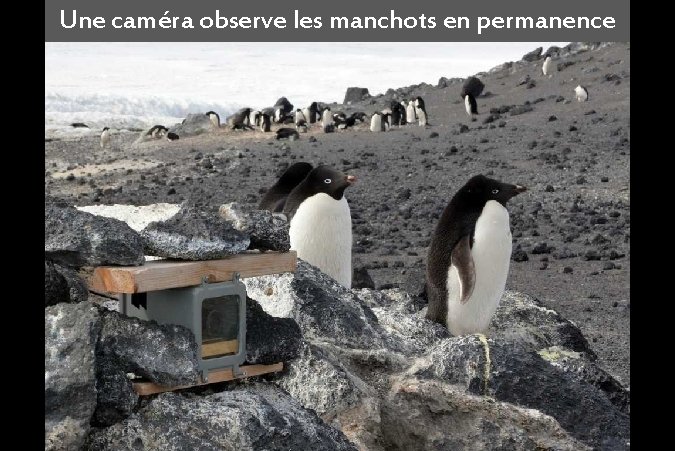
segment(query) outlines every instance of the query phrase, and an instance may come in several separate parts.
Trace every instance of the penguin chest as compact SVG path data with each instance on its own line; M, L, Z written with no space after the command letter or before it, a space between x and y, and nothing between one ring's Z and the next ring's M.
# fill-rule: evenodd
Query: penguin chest
M371 117L371 121L370 130L373 132L378 132L382 131L382 123L381 116L377 115L373 115L372 119Z
M471 106L470 100L468 95L466 95L465 98L465 108L468 115L472 115Z
M407 110L406 108L407 119L408 123L414 123L417 119L415 109L413 105L408 105Z
M347 200L344 196L339 201L324 193L319 193L304 200L298 208L291 221L289 232L291 249L297 252L298 257L317 267L347 288L351 288L352 270L351 266L352 226L350 210Z
M472 293L468 300L464 303L460 303L460 281L457 270L452 264L449 269L447 283L448 297L447 301L448 307L447 325L451 333L458 335L482 332L488 328L492 317L497 308L505 287L509 269L512 246L512 238L508 212L502 205L495 201L488 201L476 223L474 231L474 243L471 249L471 254L474 266L475 281Z

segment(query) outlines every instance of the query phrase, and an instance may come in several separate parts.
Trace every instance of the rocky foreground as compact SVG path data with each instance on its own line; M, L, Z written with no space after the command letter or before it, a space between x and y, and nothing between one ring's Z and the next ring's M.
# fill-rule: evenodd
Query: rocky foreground
M45 142L45 190L50 196L45 203L45 342L46 448L51 449L402 449L629 449L629 275L630 263L629 142L630 60L628 44L574 45L557 53L558 72L550 79L540 77L541 50L480 75L487 88L478 100L479 121L469 122L458 94L462 80L440 79L438 86L417 85L373 97L367 94L331 109L370 112L384 108L392 98L424 96L432 128L409 126L386 133L370 133L365 125L329 135L313 129L297 141L280 143L259 132L210 131L173 141L136 143L136 134L115 135L113 148L101 151L97 139ZM285 372L263 378L137 399L125 374L134 373L159 383L178 384L196 380L196 345L189 331L125 318L111 310L116 304L90 295L78 274L80 268L102 264L136 265L148 253L185 258L214 258L213 249L229 254L256 249L288 249L285 226L276 219L249 212L263 191L290 162L301 160L328 164L359 177L359 183L347 192L353 214L358 288L347 290L302 261L296 274L248 279L248 363L286 362ZM426 247L439 214L456 189L478 172L506 181L528 185L529 191L510 205L515 246L506 294L487 334L452 338L445 329L424 319L425 303L420 296ZM67 205L179 203L187 200L181 221L135 224L84 214ZM572 90L581 80L590 89L590 102L575 103Z

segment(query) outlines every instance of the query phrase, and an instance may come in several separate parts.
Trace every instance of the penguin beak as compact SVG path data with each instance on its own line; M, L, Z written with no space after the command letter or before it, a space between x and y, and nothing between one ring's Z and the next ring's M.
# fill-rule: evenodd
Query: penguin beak
M516 194L519 194L524 192L528 190L527 189L525 186L519 185L515 185L515 189L514 190Z
M357 180L356 176L351 175L347 175L346 178L347 183L350 185L354 184Z

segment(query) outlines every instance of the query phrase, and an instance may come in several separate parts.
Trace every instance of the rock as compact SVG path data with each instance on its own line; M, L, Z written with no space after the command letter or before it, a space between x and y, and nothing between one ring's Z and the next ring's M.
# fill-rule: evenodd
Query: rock
M54 262L73 267L111 265L140 265L144 263L143 247L141 237L125 223L116 219L99 217L89 213L83 212L54 199L47 197L45 201L45 256Z
M536 87L536 81L534 80L529 80L526 84L526 89L532 89L532 88Z
M271 316L265 312L255 300L248 298L246 304L247 308L246 313L247 322L246 341L246 362L250 364L270 364L278 362L287 362L299 357L302 335L297 323L292 318L279 318Z
M538 450L549 449L572 451L592 449L572 437L562 429L556 420L535 410L517 407L513 405L465 393L451 385L436 381L408 378L397 381L385 400L381 416L382 428L387 440L382 448L414 451L439 450L508 450Z
M557 117L554 115L550 115L548 119L549 122L556 121L557 121Z
M469 394L491 396L496 400L534 409L551 416L574 438L596 448L618 450L629 449L630 434L629 417L608 399L604 392L588 382L583 381L550 362L521 342L487 338L477 335L444 339L430 353L427 359L415 368L411 375L423 378L435 378L447 383L464 386ZM593 418L594 422L587 422L583 418Z
M348 105L354 103L356 103L371 97L367 88L352 87L348 87L344 99L343 104Z
M70 298L68 285L65 279L56 269L52 261L45 260L45 307L63 302L69 302Z
M523 114L529 112L533 110L532 106L531 106L527 104L522 104L524 105L517 105L513 106L508 110L511 116L514 116Z
M531 79L530 75L528 74L527 74L519 80L517 84L517 86L519 86L527 84Z
M181 137L194 136L202 134L206 132L211 132L213 129L213 124L210 119L206 114L198 113L191 113L179 124L175 124L169 129L169 133L174 133Z
M61 303L45 308L45 450L81 449L90 428L90 423L96 404L95 347L100 328L98 309L90 301L76 304Z
M545 192L555 192L555 190L553 186L549 184L545 188Z
M104 429L98 429L89 436L86 449L94 451L103 450L161 449L167 451L178 451L191 449L214 450L264 449L269 451L304 450L328 451L353 450L357 449L341 432L323 423L314 412L306 410L288 394L273 386L252 383L226 391L206 396L184 395L173 393L161 394L125 421Z
M88 300L89 292L87 284L77 272L67 267L55 264L55 268L65 280L67 285L68 291L69 302L82 302Z
M463 99L467 94L471 94L474 98L478 98L483 91L485 87L481 80L474 76L470 76L472 77L467 78L462 87L460 95Z
M562 273L565 274L569 274L573 273L573 268L568 266L566 266L562 268Z
M437 88L445 88L458 83L462 82L464 80L461 78L454 78L456 77L451 78L441 77L438 82L437 84Z
M522 262L530 260L527 254L524 250L520 249L514 249L511 256L511 260L515 261L516 262Z
M153 382L163 385L185 385L197 383L199 375L197 353L197 345L193 333L185 327L176 325L160 325L153 321L146 321L124 315L111 311L102 311L102 327L97 347L97 364L102 371L130 373L146 378Z
M109 372L110 368L103 367L98 369L96 373L97 399L97 403L92 422L93 426L106 427L124 420L132 414L138 403L139 397L133 389L132 382L123 371L115 370Z
M469 131L470 130L468 126L464 124L460 124L459 129L459 133L465 133Z
M313 143L317 142L317 140L315 136L311 136L308 138L308 142Z
M357 267L353 269L352 286L353 289L357 289L366 288L375 289L375 285L373 280L368 271L366 267Z
M265 210L259 210L248 207L236 202L221 205L219 209L220 216L228 222L237 230L250 237L250 242L249 249L271 250L282 252L286 252L290 249L289 226L288 222L284 216L280 215L276 215L269 211Z
M206 211L193 205L184 205L179 212L168 220L150 223L141 233L146 253L153 256L190 260L203 260L218 259L242 252L249 247L250 239L246 234L237 230L228 222L219 217L216 212Z
M538 60L541 58L542 50L543 52L543 47L539 47L527 53L522 57L523 62L524 61L529 62L533 62Z
M439 134L436 132L432 132L431 134L430 132L429 138L435 138L439 137Z
M554 249L554 248L550 246L545 242L540 242L532 249L531 253L536 255L537 254L550 254Z
M559 72L575 64L575 62L573 61L562 61L557 64L557 71Z

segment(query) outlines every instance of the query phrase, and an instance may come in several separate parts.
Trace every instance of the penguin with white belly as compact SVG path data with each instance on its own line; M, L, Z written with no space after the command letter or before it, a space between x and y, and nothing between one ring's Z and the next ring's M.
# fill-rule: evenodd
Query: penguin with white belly
M205 113L209 118L212 124L215 128L219 128L220 126L220 117L217 113L213 111L208 111L210 112Z
M352 278L351 252L352 248L352 223L349 205L344 195L344 190L356 182L356 177L348 175L327 166L319 166L311 171L289 194L283 210L290 222L289 232L291 249L296 251L298 257L315 266L347 288L351 288Z
M553 63L550 55L546 54L545 57L544 61L542 65L542 72L544 76L552 76L553 68Z
M487 329L504 291L509 269L512 245L509 214L505 207L508 200L527 190L523 186L504 183L481 175L473 177L458 191L444 210L437 225L429 247L426 275L426 289L429 303L426 318L446 326L453 335L480 333Z
M589 99L588 90L584 86L580 85L578 85L575 89L575 95L578 102L584 102L588 100Z
M414 100L410 100L406 108L406 115L407 123L410 124L414 124L418 120L415 107Z
M101 134L100 139L100 147L103 148L109 146L111 139L109 128L110 127L104 127Z

